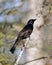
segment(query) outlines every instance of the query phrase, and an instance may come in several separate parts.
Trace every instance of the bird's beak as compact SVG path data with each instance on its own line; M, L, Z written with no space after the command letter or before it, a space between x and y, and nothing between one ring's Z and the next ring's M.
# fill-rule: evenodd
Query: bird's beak
M36 19L33 20L36 21Z

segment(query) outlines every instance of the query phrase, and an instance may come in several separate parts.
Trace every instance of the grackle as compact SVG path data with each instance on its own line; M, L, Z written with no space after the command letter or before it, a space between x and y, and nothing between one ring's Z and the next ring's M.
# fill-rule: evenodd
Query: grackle
M10 50L11 53L13 54L15 50L17 45L18 45L19 41L20 41L29 37L30 37L31 34L33 30L33 25L35 20L36 22L36 19L30 19L27 23L25 27L20 31L16 40L14 44Z

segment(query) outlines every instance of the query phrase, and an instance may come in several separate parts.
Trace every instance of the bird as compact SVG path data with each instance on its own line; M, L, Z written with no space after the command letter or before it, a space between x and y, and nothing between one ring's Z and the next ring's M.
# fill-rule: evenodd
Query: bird
M16 46L20 43L18 42L29 37L30 39L30 36L33 30L33 25L35 20L36 22L36 19L30 19L24 27L19 33L17 39L16 38L15 42L10 50L11 53L13 54L16 48Z

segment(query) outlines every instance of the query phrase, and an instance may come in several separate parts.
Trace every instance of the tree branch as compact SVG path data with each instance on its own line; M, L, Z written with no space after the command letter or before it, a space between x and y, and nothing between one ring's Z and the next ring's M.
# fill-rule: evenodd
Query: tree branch
M28 37L25 43L25 45L22 49L17 59L15 64L13 65L18 65L19 62L23 53L26 46L28 42L29 38Z
M30 61L28 61L22 64L18 64L20 65L24 65L31 62L43 59L47 59L48 57L39 57L41 58L34 59ZM52 57L52 55L49 57L50 58Z

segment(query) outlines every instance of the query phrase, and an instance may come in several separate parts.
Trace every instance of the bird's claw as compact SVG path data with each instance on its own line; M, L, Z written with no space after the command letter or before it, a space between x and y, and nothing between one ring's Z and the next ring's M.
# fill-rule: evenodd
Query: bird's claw
M25 48L25 46L24 42L23 45L21 48L22 51L24 46Z

